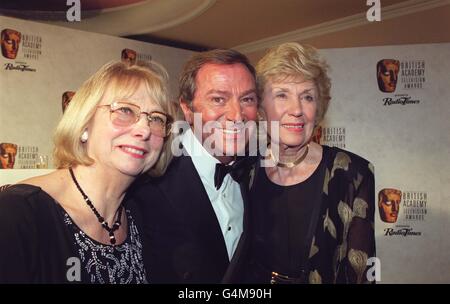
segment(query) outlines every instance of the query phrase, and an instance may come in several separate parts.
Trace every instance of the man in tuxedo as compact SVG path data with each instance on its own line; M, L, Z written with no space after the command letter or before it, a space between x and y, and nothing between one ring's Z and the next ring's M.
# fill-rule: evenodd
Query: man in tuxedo
M196 54L187 62L181 75L179 101L186 121L189 125L179 138L179 143L175 147L180 149L182 155L175 157L163 177L140 181L133 190L133 195L143 210L143 228L144 258L149 283L237 283L241 282L246 259L248 240L248 203L247 193L249 181L249 168L250 158L245 156L250 134L246 125L253 123L257 118L257 110L258 104L254 69L244 55L232 50L215 50Z

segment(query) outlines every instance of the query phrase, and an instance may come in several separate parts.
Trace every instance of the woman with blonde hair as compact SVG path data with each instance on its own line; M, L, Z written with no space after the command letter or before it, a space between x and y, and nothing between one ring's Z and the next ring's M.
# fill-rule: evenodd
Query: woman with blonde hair
M267 156L272 166L258 166L251 191L253 226L252 261L250 265L248 280L254 283L360 283L366 281L367 259L375 255L374 228L374 184L373 167L368 161L350 152L337 148L318 144L312 140L315 129L323 119L329 105L331 84L327 72L327 66L314 48L296 43L286 43L272 49L260 60L256 67L259 92L262 99L261 105L269 125L267 129L270 140ZM275 125L278 136L271 134Z
M168 75L164 68L155 62L130 65L119 62L111 62L102 67L81 86L73 98L56 129L54 159L57 169L49 174L28 179L9 187L0 194L0 240L2 247L0 254L0 282L29 283L146 283L146 273L142 259L142 246L139 226L140 218L132 200L124 203L123 199L130 184L141 174L148 171L152 175L162 175L170 160L170 131L173 109L168 99Z

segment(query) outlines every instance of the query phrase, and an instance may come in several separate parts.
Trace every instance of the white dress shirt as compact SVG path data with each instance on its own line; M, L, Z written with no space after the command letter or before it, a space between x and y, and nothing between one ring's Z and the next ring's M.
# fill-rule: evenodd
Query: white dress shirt
M190 156L203 184L213 208L220 226L225 242L230 261L238 244L241 235L243 231L243 215L244 209L242 196L239 183L234 180L229 174L226 175L222 184L218 191L215 187L214 181L215 165L221 162L214 157L203 147L190 128L182 135L181 141L186 151Z

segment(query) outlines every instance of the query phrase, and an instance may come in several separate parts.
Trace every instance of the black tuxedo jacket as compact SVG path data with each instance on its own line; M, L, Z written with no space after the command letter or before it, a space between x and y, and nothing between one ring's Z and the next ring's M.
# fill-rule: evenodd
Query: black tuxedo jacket
M243 232L231 261L229 260L224 239L216 216L206 191L190 157L186 155L174 158L164 176L156 178L142 178L134 185L131 194L142 209L143 223L141 230L143 241L144 259L149 283L237 283L241 282L247 258L249 243L248 186L250 177L247 173L240 184L244 207L244 215Z

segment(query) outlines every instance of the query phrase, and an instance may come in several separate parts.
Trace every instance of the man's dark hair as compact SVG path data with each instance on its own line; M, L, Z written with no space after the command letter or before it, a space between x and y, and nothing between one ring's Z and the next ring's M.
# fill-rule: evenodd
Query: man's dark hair
M247 57L241 53L237 51L229 49L217 49L209 51L198 53L192 56L185 65L180 76L180 81L179 98L190 104L194 98L196 89L196 77L199 70L206 64L220 64L224 65L241 64L247 68L255 80L256 82L256 75L254 67L250 63Z

